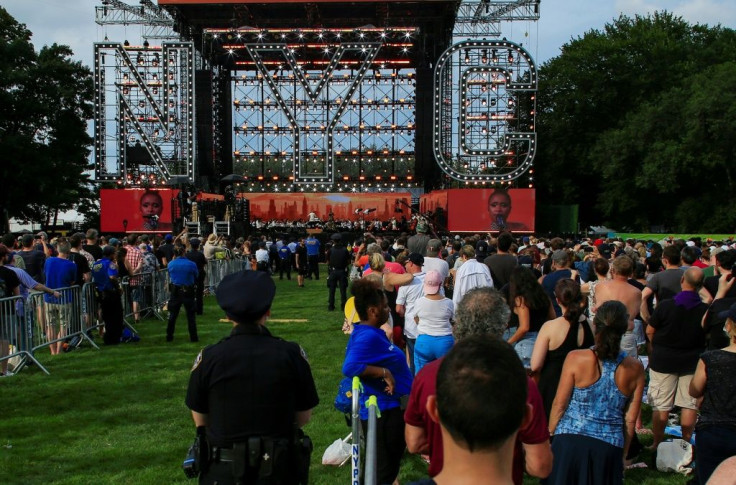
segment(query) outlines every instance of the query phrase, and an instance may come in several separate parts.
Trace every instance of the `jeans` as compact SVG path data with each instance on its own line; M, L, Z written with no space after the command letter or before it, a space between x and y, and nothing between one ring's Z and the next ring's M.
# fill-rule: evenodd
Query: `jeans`
M412 375L416 375L415 368L415 362L414 358L416 338L410 338L405 335L406 346L409 358L409 365Z
M632 331L627 331L621 338L620 351L625 352L627 356L636 358L638 356L637 341L636 334Z
M521 360L525 368L531 368L531 358L534 346L538 336L538 332L527 332L521 340L517 341L514 345L514 349Z

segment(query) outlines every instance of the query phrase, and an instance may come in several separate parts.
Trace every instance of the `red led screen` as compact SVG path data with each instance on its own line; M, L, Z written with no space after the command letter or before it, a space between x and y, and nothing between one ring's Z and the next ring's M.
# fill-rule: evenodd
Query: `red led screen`
M409 219L411 215L409 206L411 199L411 193L373 193L353 194L327 193L307 194L247 193L241 195L250 201L251 220L260 219L264 221L275 220L307 220L309 213L314 212L318 218L324 221L328 220L328 216L332 211L335 220L357 220L362 216L355 211L373 210L362 215L367 221L377 219L384 221L390 220L393 216L398 220L403 216Z
M448 225L448 230L452 232L497 232L504 229L519 233L533 232L535 224L535 189L511 189L507 191L496 189L452 189L445 191L438 191L422 196L420 204L423 212L435 212L438 208L443 208L447 215Z
M100 189L100 196L101 200L100 207L101 231L109 233L124 232L142 232L163 233L172 231L171 210L172 199L177 195L178 190L168 189Z

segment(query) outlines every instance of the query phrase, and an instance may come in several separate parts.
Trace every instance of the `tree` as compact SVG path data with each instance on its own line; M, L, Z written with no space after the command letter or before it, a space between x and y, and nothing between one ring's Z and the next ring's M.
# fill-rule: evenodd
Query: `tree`
M25 220L48 221L51 215L61 211L79 207L93 198L94 193L90 186L87 171L92 168L88 160L92 140L86 131L86 121L92 117L93 84L91 71L79 62L71 60L72 52L69 47L56 44L44 47L37 54L31 42L31 32L0 7L0 152L6 162L0 164L0 178L4 187L0 192L0 229L7 230L9 218L15 217Z
M540 70L540 90L538 100L539 149L536 161L537 179L546 181L538 187L539 203L580 203L581 220L589 224L602 222L620 228L648 230L652 224L685 230L714 230L729 224L726 216L710 217L712 210L698 215L717 181L711 178L712 172L728 170L734 159L733 144L713 131L733 133L736 126L732 112L733 82L728 76L733 68L728 65L736 60L736 33L730 29L689 24L667 12L645 17L620 17L601 31L591 31L565 45L560 56L544 64Z

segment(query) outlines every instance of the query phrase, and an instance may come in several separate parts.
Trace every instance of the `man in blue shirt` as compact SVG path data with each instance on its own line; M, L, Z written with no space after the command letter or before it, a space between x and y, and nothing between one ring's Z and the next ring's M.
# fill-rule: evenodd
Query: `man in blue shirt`
M278 250L278 255L280 264L279 271L279 279L282 281L283 277L285 271L289 281L291 278L291 251L287 245L282 245Z
M305 241L307 252L308 270L307 279L311 279L312 274L314 274L316 280L319 280L319 264L320 244L319 240L314 237L311 233Z
M198 273L197 265L193 262L185 257L185 251L183 247L175 247L174 252L174 259L168 264L167 268L170 278L170 299L168 303L169 316L167 328L166 342L173 341L176 320L178 316L181 306L184 305L186 311L190 341L194 342L198 342L197 330L195 316L195 289L197 281Z
M102 250L103 257L95 262L91 268L92 276L95 286L103 320L105 325L104 342L110 345L119 344L121 339L124 321L123 309L118 284L118 269L114 259L116 249L112 246L105 246Z
M68 289L63 291L61 297L47 294L44 297L46 313L46 334L47 340L50 344L51 355L59 354L62 350L62 344L68 328L72 324L73 308L73 290ZM77 267L69 258L71 248L69 242L65 240L57 244L58 257L51 257L46 260L44 267L46 285L52 289L68 288L74 285L77 277Z

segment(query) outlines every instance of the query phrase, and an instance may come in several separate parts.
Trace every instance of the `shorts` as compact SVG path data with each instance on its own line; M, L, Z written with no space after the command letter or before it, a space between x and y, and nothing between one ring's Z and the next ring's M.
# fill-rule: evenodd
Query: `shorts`
M56 328L66 328L70 325L72 313L72 304L64 304L46 303L45 306L46 326Z
M658 411L670 411L675 406L687 409L697 410L697 400L689 395L689 386L693 377L693 373L683 374L674 374L660 373L649 369L650 377L647 399L653 410Z
M143 290L142 286L138 285L139 286L131 286L131 300L134 302L142 303L143 301Z
M620 351L625 352L627 356L636 358L638 356L637 339L636 334L632 331L627 331L621 338L620 347Z

